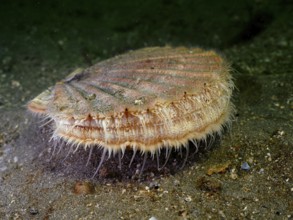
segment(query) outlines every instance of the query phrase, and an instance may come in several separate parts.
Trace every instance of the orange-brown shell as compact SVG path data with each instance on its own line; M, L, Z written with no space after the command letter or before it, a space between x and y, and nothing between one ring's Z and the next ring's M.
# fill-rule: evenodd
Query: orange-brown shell
M152 47L129 52L101 62L84 70L77 70L63 80L39 95L29 103L28 107L31 111L47 115L54 120L55 126L54 137L63 139L69 142L86 146L102 146L111 151L123 150L128 147L138 149L142 151L153 152L163 147L179 147L193 139L201 139L214 132L220 132L223 124L229 121L233 108L230 100L233 88L233 84L227 62L214 51L207 51L197 48L188 49L183 47L178 48L164 47Z

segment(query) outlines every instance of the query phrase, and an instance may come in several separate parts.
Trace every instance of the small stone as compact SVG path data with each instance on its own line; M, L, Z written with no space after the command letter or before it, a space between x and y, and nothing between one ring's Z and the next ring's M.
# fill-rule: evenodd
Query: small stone
M149 189L159 189L160 185L159 183L155 182L151 182L149 186Z
M94 192L94 186L89 182L85 182L80 181L76 182L76 183L74 187L74 193L77 194L93 194Z
M38 208L37 210L35 207L30 207L29 211L31 215L35 215L39 214Z
M264 172L264 168L262 168L259 170L259 174L263 174Z
M272 154L268 153L267 154L265 157L268 161L272 161L271 155Z
M12 80L11 83L12 88L15 88L20 87L20 82L15 80Z
M183 199L187 202L191 202L192 200L191 196L188 196Z
M18 157L16 155L13 159L13 162L16 163L18 162Z
M231 171L230 178L234 180L236 180L238 177L238 175L235 168L234 167Z
M247 171L251 170L250 169L250 167L248 163L247 162L243 162L241 165L241 169Z

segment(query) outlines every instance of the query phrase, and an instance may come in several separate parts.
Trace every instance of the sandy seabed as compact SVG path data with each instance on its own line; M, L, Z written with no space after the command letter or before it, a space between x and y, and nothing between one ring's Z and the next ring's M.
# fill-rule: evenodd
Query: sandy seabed
M45 3L14 1L4 1L0 11L0 21L6 25L0 27L0 148L0 219L293 219L293 97L292 48L293 24L289 19L292 12L292 5L283 1L260 2L252 4L240 2L237 6L228 2L219 6L214 0L208 7L198 1L198 5L190 5L178 2L171 4L164 2L143 4L135 10L136 6L126 1L116 8L106 3L100 3L96 6L59 3L55 1ZM116 169L117 162L107 161L98 178L90 179L92 172L96 165L94 160L86 167L87 152L82 151L70 156L64 161L62 156L66 156L66 149L50 160L50 126L39 128L40 121L26 112L25 103L43 90L52 85L77 67L86 67L98 61L132 49L156 45L177 45L216 48L231 62L236 89L232 98L237 110L231 131L226 131L221 138L215 141L210 150L201 149L181 171L177 166L180 162L180 157L174 156L169 164L163 172L156 172L149 160L149 167L140 180L134 176L141 157L131 169ZM212 19L211 12L218 14L218 19ZM164 13L155 13L162 8L166 8ZM212 12L202 9L213 7ZM198 10L196 15L191 11ZM226 14L221 13L224 7ZM47 16L41 16L46 12Z

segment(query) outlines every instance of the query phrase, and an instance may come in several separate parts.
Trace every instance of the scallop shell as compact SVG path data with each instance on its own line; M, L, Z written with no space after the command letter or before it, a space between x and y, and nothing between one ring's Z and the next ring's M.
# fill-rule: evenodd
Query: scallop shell
M189 49L182 47L175 48L167 47L152 47L129 52L101 62L84 70L79 69L29 102L28 109L34 112L50 117L54 122L54 139L62 139L70 143L86 147L99 146L109 152L123 151L128 148L154 154L162 148L179 148L187 145L189 140L200 140L215 132L221 132L224 124L230 120L233 110L233 106L230 101L233 85L229 71L229 66L225 60L214 51L195 48Z

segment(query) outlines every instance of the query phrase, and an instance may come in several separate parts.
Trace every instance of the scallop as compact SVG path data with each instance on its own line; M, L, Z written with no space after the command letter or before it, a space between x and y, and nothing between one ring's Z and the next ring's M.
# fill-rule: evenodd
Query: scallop
M46 90L28 103L28 109L33 112L50 118L53 122L53 140L61 139L78 147L91 148L98 147L102 149L102 156L98 167L95 173L97 173L103 162L106 154L123 153L127 150L133 150L134 154L138 151L146 155L159 153L161 149L179 149L183 147L189 150L188 142L191 141L195 143L223 130L223 126L230 123L234 108L230 100L233 89L233 83L228 62L213 50L204 50L199 48L171 47L150 47L129 52L98 63L86 69L78 69L61 81Z

